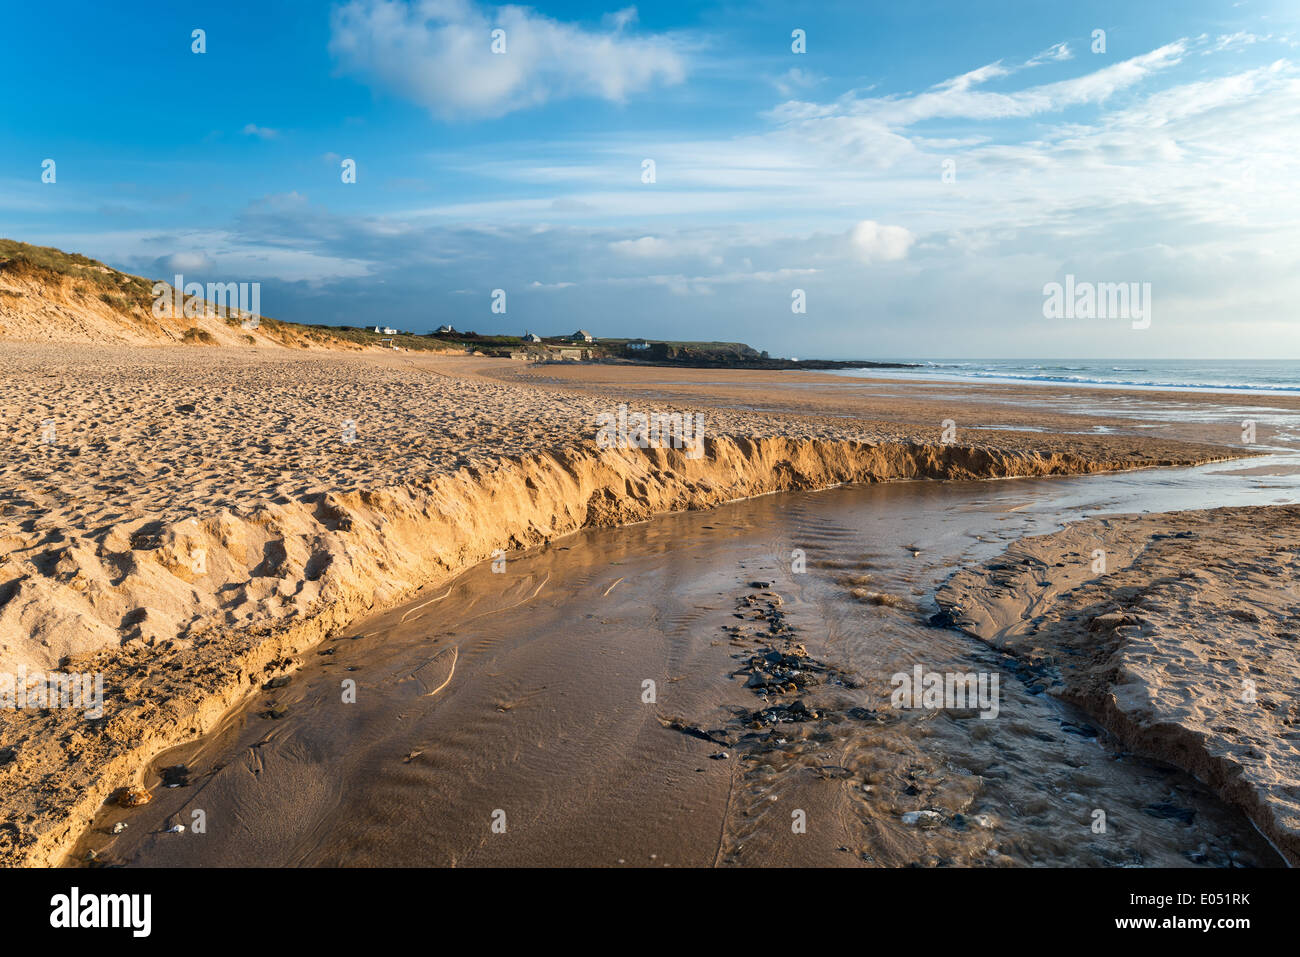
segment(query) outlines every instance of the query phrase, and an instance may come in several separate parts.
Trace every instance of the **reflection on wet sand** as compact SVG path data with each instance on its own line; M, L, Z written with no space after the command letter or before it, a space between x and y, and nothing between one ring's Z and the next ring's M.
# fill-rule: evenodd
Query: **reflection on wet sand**
M1051 531L1064 519L1104 510L1142 510L1161 498L1203 503L1261 494L1234 476L1206 468L1162 475L1165 493L1151 475L972 483L906 483L767 497L700 513L669 515L632 528L587 531L515 557L498 573L490 562L323 645L287 684L266 690L205 739L155 762L154 801L137 809L107 808L70 859L147 865L879 865L1276 865L1279 857L1246 821L1186 774L1118 752L1086 718L1047 695L1037 672L950 629L929 625L934 588L959 564L992 556L1021 534ZM998 675L997 717L983 718L977 708L891 707L896 674Z

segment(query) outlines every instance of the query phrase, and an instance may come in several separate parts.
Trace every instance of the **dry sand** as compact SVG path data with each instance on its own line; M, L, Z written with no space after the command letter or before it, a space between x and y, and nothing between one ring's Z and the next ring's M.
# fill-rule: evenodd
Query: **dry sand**
M1131 428L1132 422L1022 409L993 388L959 400L896 383L868 389L833 377L594 366L560 367L403 354L363 355L279 350L3 345L0 431L0 671L21 667L104 673L107 716L91 723L69 710L0 712L0 862L47 863L73 842L103 799L134 781L150 756L213 727L228 708L269 679L297 666L296 655L365 612L389 606L499 550L531 546L589 525L612 525L773 491L905 478L972 478L1066 474L1212 461L1241 452L1181 441L1169 430L1096 434L1088 430ZM594 417L621 402L643 410L706 412L706 455L695 461L676 450L596 450ZM1061 431L1025 432L974 429L966 422ZM943 419L958 420L957 442L940 442ZM1187 438L1227 443L1229 436L1184 430ZM344 422L355 423L356 442L343 442Z

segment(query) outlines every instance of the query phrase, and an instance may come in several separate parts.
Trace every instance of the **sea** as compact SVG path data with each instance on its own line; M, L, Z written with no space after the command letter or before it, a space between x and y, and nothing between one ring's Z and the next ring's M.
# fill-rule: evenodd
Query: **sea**
M914 368L890 369L838 369L836 373L853 377L913 378L937 380L978 380L994 383L1036 383L1108 388L1172 390L1260 394L1300 394L1300 360L1163 360L1141 359L1070 360L1054 359L905 359L878 360L914 363Z

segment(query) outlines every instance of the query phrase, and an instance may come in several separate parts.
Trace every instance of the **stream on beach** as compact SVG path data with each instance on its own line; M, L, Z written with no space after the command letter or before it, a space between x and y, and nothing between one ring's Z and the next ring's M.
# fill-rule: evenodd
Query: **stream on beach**
M1065 522L1099 514L1300 502L1299 455L1278 455L1196 468L1067 478L954 483L908 482L774 495L616 529L590 529L474 568L317 646L285 685L263 691L229 715L216 733L159 757L145 783L155 791L153 803L131 810L107 806L68 860L130 865L401 865L1281 866L1281 859L1245 817L1184 772L1122 752L1080 713L1043 692L1035 674L963 633L929 625L935 587L959 566L992 558L1019 536L1054 532ZM996 718L972 709L891 708L892 675L925 672L994 674L1000 679Z

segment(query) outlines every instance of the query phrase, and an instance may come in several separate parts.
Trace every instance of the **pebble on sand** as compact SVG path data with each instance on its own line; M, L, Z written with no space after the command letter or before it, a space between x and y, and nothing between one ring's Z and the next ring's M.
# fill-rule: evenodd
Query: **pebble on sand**
M905 812L902 816L902 823L909 826L914 826L922 828L929 828L938 826L941 822L941 816L938 812L931 810Z
M124 789L118 799L119 806L126 808L138 807L148 803L152 800L152 794L146 789L138 785L131 785Z

